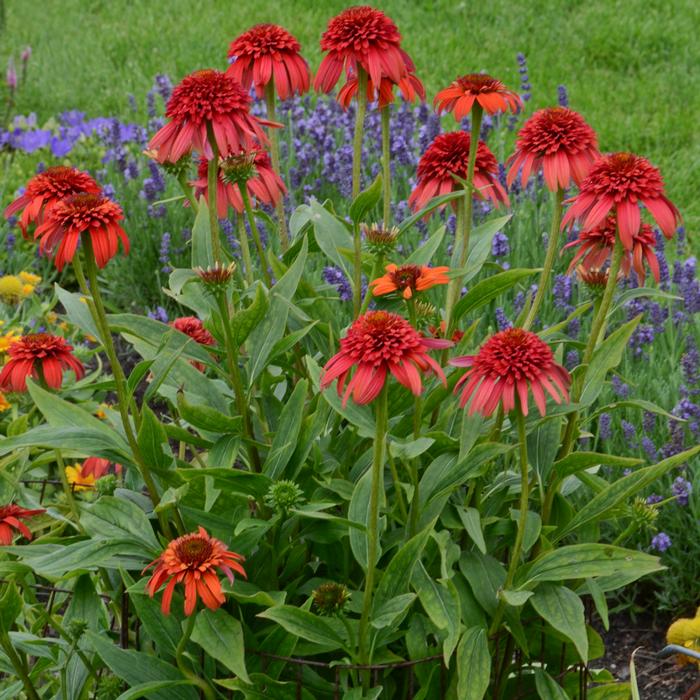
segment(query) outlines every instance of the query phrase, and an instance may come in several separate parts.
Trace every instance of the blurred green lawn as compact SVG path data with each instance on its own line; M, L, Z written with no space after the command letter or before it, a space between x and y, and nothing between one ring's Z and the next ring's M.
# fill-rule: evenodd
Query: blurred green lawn
M700 222L700 133L697 120L700 112L700 3L695 0L588 0L473 1L468 2L390 0L375 3L395 20L431 96L459 73L486 70L516 89L520 82L514 55L521 50L527 57L533 94L529 109L556 103L558 83L567 85L572 107L582 112L598 132L602 150L631 150L648 156L664 173L670 196L682 209L691 234ZM19 111L36 111L41 120L73 107L92 115L128 115L127 93L133 93L141 106L155 74L161 72L177 79L197 68L225 66L229 41L252 24L267 20L282 24L298 37L313 68L319 63L318 40L328 18L350 4L336 0L258 0L254 2L162 0L6 0L6 25L1 37L0 61L28 44L34 48L28 84L19 101Z

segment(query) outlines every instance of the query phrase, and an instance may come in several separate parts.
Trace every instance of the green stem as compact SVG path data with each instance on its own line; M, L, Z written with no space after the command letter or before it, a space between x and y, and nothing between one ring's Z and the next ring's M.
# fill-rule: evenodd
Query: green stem
M363 605L359 627L359 654L360 662L364 664L371 664L369 623L372 605L378 547L378 527L380 498L383 487L384 452L387 434L388 415L388 401L387 386L386 383L377 400L376 407L376 430L374 443L367 536L368 542L368 556Z
M380 254L376 254L374 261L370 281L377 279L380 275L384 262L384 256ZM360 310L360 315L364 314L367 310L370 302L373 295L370 286L368 285Z
M545 259L536 294L523 325L524 330L529 330L533 324L545 295L548 291L549 284L559 244L564 193L563 189L559 188L553 194L553 209L552 222L550 231Z
M193 631L196 620L196 612L187 617L185 629L176 649L175 657L177 666L185 677L192 681L196 686L200 688L207 700L215 700L216 696L210 685L193 671L185 661L184 657L185 649Z
M289 239L287 227L283 196L281 196L275 207L277 215L281 249L283 253L286 252L289 246ZM268 134L270 145L271 161L274 170L281 176L279 140L276 128L268 128ZM275 121L275 110L276 104L274 83L272 80L265 86L265 95L267 110L267 119L271 121Z
M516 411L516 420L518 432L520 459L521 482L520 509L515 543L510 554L510 560L507 574L503 589L508 591L512 586L517 568L519 567L527 521L529 500L529 475L525 418L520 407ZM489 631L490 636L496 632L502 619L505 608L505 601L501 598Z
M238 231L239 241L243 262L245 278L247 285L250 286L254 284L254 280L252 260L249 246L247 233L243 217L240 213L237 216Z
M401 484L396 466L395 461L390 452L387 455L387 460L389 464L395 491L400 513L404 523L408 523L408 513L406 505L404 501L404 496L401 488Z
M383 226L388 229L390 227L391 213L391 170L390 166L391 154L391 136L390 127L391 105L389 104L381 109L382 150L383 190Z
M207 122L207 134L209 143L212 150L212 157L208 164L208 177L207 181L208 201L208 208L213 257L216 263L221 263L222 257L221 253L220 230L218 219L217 197L219 173L219 152L218 147L211 123Z
M359 195L361 186L362 152L363 133L367 102L367 81L368 77L366 71L358 65L358 85L356 113L353 142L352 196L353 200ZM353 307L355 318L359 315L361 306L362 264L362 254L361 235L359 227L356 223L354 229L354 262Z
M193 189L192 188L187 180L187 175L185 171L180 171L177 178L183 193L189 202L195 216L198 211L199 207L194 195Z
M272 287L264 249L262 244L258 227L255 218L246 184L242 182L239 187L247 216L255 244L259 255L262 268L262 272L264 280L268 288Z
M11 640L6 632L0 635L0 645L7 656L17 675L22 682L27 696L30 700L41 700L41 699L32 682L26 665L15 650Z
M67 479L65 471L65 464L59 449L55 449L55 454L59 472L59 476L69 507L69 509L74 519L75 528L80 532L84 532L80 524L80 518L79 513L72 489Z
M217 301L224 331L226 350L227 365L233 388L237 409L242 418L244 430L247 440L249 458L255 472L261 472L261 461L255 443L255 438L250 416L250 412L246 403L245 393L238 365L238 348L232 334L227 302L224 293L219 293L217 297Z

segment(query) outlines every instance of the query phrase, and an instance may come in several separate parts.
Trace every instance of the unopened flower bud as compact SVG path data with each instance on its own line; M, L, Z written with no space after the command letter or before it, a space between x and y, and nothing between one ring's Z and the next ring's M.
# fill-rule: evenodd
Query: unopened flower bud
M305 500L303 493L299 487L295 482L288 480L281 480L271 485L264 499L265 504L269 507L281 512L286 513L291 509L297 507L302 504Z
M235 261L225 266L217 261L214 265L207 268L198 267L194 269L205 289L213 294L216 294L226 290L232 278L236 268Z
M222 179L229 184L234 184L243 185L248 181L256 176L257 172L255 164L256 156L256 151L249 151L230 156L222 160L220 166Z
M371 225L363 224L360 225L361 232L365 239L370 252L375 255L385 256L395 248L399 233L399 229L396 227L386 228L381 224L376 223Z
M345 585L333 582L329 582L321 585L316 589L312 593L313 602L319 614L323 616L331 616L340 614L350 597L350 593Z

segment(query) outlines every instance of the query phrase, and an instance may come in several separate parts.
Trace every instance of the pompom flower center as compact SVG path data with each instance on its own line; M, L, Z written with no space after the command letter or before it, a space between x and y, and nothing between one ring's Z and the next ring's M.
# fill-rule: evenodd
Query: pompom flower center
M505 86L498 80L486 74L480 74L469 74L459 77L456 81L459 86L466 91L474 93L481 93L498 92L504 90Z
M369 6L359 6L347 9L331 21L321 41L321 50L342 50L350 47L361 52L366 51L369 46L387 44L399 45L401 37L397 27L384 13Z
M278 25L270 24L260 24L253 27L233 43L229 56L234 56L242 54L252 55L256 58L271 54L275 54L280 51L287 51L298 52L301 47L298 41L288 32Z
M186 77L175 89L167 105L166 116L176 120L188 119L197 124L207 120L211 121L216 115L227 115L236 110L247 110L251 101L250 97L237 82L223 73L212 69L204 69L195 72Z
M553 362L552 352L547 344L534 334L519 328L511 328L496 334L485 344L474 360L474 368L494 378L500 378L513 381L523 378L534 379L540 376L542 370L550 366Z
M397 362L421 344L421 337L409 323L398 315L383 311L377 311L369 313L357 320L349 330L347 335L341 342L341 346L345 352L349 353L354 360L379 365L386 361Z
M585 189L591 188L594 192L607 194L613 196L616 202L628 199L662 197L664 193L664 187L663 180L658 170L645 159L630 153L622 152L610 155L593 167L583 187Z
M525 124L519 135L519 146L528 151L544 155L554 153L561 149L571 153L597 147L595 133L579 114L565 107L555 107L542 110L534 116L529 122Z

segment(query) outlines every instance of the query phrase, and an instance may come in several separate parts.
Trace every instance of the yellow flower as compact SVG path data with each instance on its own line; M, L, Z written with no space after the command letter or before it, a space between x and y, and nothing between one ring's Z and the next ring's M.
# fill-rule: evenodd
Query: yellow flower
M39 276L29 272L23 271L19 273L19 277L21 281L29 285L36 286L41 282L42 278Z
M700 653L700 609L698 607L695 618L682 618L672 623L667 632L666 638L668 643L682 646L696 652ZM700 668L700 660L695 660L681 654L676 656L679 665L694 663Z
M22 287L22 292L23 296L27 297L34 293L35 288L33 285L29 284L24 284Z
M82 490L93 489L95 482L95 477L93 473L86 476L82 474L82 465L78 464L65 467L65 473L68 483L72 486L75 491Z
M69 324L65 321L63 321L58 324L58 328L59 328L65 332L69 332Z
M11 408L11 404L7 401L6 397L1 391L0 394L0 412L4 412L10 409Z
M15 342L21 338L21 334L17 333L14 329L5 334L0 337L0 354L6 353L10 346Z
M19 278L13 275L8 275L6 276L0 277L0 296L4 301L11 302L19 301L23 294L22 290L23 286Z

